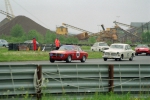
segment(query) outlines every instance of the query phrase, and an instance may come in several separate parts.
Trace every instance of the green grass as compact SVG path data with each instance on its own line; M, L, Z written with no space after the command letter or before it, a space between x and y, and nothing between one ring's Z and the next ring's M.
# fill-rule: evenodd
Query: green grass
M77 95L71 94L73 95L61 94L54 94L56 95L50 94L44 94L42 95L42 99L40 100L150 100L150 96L147 94L146 96L141 94L137 96L134 96L129 93L123 94L116 94L111 92L109 93L103 94L103 93L87 94L86 93ZM1 97L0 100L3 100L3 98L7 99L10 98L8 99L12 98L14 100L32 100L36 98L36 95L30 95L27 93L28 94L13 96L14 97L5 96Z
M0 48L0 62L4 62L19 61L42 61L49 60L49 51L9 51L8 48ZM88 46L83 46L82 49L88 52L88 59L97 59L102 58L102 52L94 52L90 51L90 47Z

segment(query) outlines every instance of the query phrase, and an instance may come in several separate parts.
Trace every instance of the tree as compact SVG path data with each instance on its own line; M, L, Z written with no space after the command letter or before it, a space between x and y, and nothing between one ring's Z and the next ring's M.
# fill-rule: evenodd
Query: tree
M96 42L96 38L93 36L91 37L89 37L88 42L91 43L95 43Z
M28 32L27 39L30 40L34 38L36 38L37 41L41 43L45 42L44 41L44 39L43 35L42 35L35 30L31 30Z
M14 26L13 26L10 32L11 36L14 37L22 37L24 34L25 33L21 25L17 24Z
M146 31L148 32L144 32L142 35L142 42L146 43L150 42L150 31Z
M46 33L44 40L45 43L54 43L54 42L56 38L56 34L48 30Z

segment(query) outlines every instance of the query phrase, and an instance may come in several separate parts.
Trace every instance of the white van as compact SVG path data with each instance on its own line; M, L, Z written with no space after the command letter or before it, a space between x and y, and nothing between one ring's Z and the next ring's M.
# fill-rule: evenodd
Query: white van
M2 39L0 39L0 47L8 47L8 42L6 40Z

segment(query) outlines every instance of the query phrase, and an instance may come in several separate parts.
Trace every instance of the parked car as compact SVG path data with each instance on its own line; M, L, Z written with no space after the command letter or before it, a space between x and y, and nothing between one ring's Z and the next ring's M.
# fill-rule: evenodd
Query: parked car
M27 40L23 42L26 43L29 50L33 50L33 40ZM38 42L36 41L37 46L36 50L38 50L39 46L40 47Z
M103 57L104 61L107 61L107 59L115 59L116 61L119 60L120 61L124 59L130 59L128 60L132 61L134 56L135 56L135 51L131 49L130 45L129 44L115 43L113 45L112 43L109 49L104 51L104 53L102 57Z
M8 42L6 40L2 39L0 39L0 47L8 47Z
M144 53L147 55L150 55L150 47L149 49L148 45L144 44L138 44L135 48L135 55L136 55Z
M67 61L65 62L69 63L73 60L80 60L81 62L85 62L88 56L88 53L82 50L79 46L75 45L62 45L58 50L54 50L49 53L49 59L51 63L54 63L56 61Z
M25 41L23 42L25 43L33 43L33 40L27 40ZM36 44L40 44L37 42L36 40Z
M107 43L103 42L96 42L96 44L95 42L91 48L92 51L103 51L109 49L109 47Z

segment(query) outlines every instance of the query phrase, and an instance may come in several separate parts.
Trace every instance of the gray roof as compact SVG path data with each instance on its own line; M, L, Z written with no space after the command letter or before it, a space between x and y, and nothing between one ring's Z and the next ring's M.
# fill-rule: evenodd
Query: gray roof
M148 22L131 22L131 24L130 25L138 28L147 23Z

